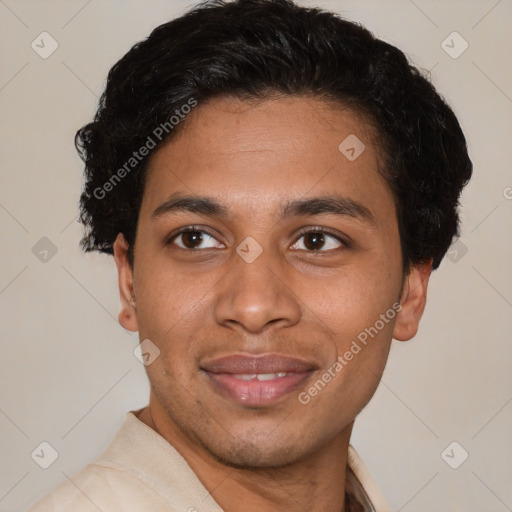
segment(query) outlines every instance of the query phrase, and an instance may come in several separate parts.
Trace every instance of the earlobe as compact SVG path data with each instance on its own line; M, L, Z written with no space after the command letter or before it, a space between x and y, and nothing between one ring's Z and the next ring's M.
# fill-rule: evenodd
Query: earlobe
M135 298L133 286L133 273L128 258L128 244L125 239L123 234L119 233L113 245L114 257L118 273L118 280L121 308L118 317L120 324L126 329L133 332L138 331L138 325L135 306Z
M402 295L401 302L402 308L397 317L393 332L393 338L402 341L408 341L416 335L421 317L425 309L428 283L432 268L432 260L427 263L419 264L413 266L406 278Z

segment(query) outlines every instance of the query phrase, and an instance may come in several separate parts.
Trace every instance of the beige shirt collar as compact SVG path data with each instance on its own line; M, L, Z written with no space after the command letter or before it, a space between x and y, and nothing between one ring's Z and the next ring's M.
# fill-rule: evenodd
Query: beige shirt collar
M200 512L222 512L221 508L215 501L177 450L160 435L137 418L138 411L128 411L118 432L106 450L95 460L93 464L130 473L150 487L178 510L188 510ZM346 491L348 495L347 512L392 512L365 465L353 447L349 444L346 484Z

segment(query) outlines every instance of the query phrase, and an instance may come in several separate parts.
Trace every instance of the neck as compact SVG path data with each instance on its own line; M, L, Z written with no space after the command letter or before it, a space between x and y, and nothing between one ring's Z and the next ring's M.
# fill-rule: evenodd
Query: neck
M292 512L345 512L345 480L349 441L353 423L316 451L293 464L280 468L235 468L219 462L204 449L171 424L164 413L153 400L150 405L139 413L139 419L145 423L163 437L179 452L214 499L220 505L224 512L239 512L242 508L244 512L280 512L284 510Z

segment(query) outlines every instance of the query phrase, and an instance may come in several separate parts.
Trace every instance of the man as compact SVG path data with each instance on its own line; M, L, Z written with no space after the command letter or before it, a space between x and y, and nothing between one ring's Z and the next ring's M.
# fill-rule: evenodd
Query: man
M368 31L331 13L300 7L288 0L239 0L205 2L180 18L156 28L148 39L134 46L111 70L96 118L77 133L77 145L86 164L86 183L81 199L81 218L87 230L81 246L115 255L121 301L120 324L138 333L151 387L149 406L129 413L113 442L100 457L33 507L32 512L56 510L91 511L306 511L315 512L387 511L391 510L349 440L355 419L373 395L384 369L392 339L407 341L415 335L424 309L431 270L437 268L458 230L458 198L472 171L464 137L453 113L430 84L397 49L373 37Z

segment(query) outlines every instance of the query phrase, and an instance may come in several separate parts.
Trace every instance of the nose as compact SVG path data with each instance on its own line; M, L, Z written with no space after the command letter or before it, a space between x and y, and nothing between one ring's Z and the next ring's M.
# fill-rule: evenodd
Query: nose
M272 326L288 327L296 324L300 320L301 314L300 302L293 290L293 285L287 277L285 262L279 261L277 255L272 257L270 250L265 250L255 261L248 263L236 254L233 258L233 266L216 289L217 293L215 304L215 317L218 324L232 327L241 328L250 333L259 333Z

